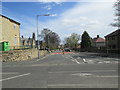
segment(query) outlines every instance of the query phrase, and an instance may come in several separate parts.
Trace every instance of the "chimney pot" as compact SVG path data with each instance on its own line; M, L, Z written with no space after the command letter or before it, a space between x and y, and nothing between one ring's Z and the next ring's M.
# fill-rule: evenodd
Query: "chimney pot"
M97 38L99 38L99 35L97 35Z

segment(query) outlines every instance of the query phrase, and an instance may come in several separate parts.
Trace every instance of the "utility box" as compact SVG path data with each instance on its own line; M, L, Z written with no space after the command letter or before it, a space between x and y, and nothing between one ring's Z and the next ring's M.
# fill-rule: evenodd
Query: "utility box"
M0 45L0 51L10 51L10 49L9 42L1 42Z

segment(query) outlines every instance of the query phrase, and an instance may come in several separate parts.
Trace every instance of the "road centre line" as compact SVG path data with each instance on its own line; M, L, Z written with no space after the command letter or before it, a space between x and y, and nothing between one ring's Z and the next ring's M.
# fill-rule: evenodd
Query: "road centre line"
M112 76L108 76L96 75L89 74L89 73L85 75L83 74L82 76L82 72L81 74L71 74L71 76L75 76L86 77L95 77L108 78L116 78L120 77L120 76L114 76L116 75Z
M116 77L120 77L120 76L95 76L96 77L105 77L103 78L109 77L107 78ZM90 75L90 77L91 77L91 76ZM93 77L94 77L94 76L93 76Z
M66 87L70 86L72 87L75 86L73 87L80 86L86 86L84 87L89 86L98 86L98 84L48 84L48 87L65 87L66 85ZM119 84L99 84L99 85L112 86L114 85L117 89L118 85Z
M7 78L3 79L0 80L0 81L4 81L16 78L25 76L30 75L30 73L26 73L26 74L19 75Z
M81 72L84 73L82 72L86 73L97 72L119 72L116 70L95 70L93 71L60 71L48 72L49 73L70 73L77 72Z

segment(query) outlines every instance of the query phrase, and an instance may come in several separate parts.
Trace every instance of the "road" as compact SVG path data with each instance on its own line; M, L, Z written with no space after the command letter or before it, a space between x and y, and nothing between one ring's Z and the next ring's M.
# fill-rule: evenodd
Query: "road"
M1 83L2 81L2 87L5 88L118 88L118 63L119 59L115 58L101 57L95 55L91 53L82 52L80 53L67 53L63 55L59 53L53 53L40 58L41 59L35 59L27 61L15 62L3 62L2 65L2 78L0 81Z

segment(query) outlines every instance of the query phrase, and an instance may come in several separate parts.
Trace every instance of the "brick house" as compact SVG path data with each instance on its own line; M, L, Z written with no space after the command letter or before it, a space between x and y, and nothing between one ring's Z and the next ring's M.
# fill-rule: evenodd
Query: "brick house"
M117 30L105 36L106 40L106 45L108 53L109 52L113 52L120 53L120 29Z
M9 42L9 45L12 46L19 46L20 44L20 23L14 20L2 15L0 15L0 42L4 42L5 41Z

